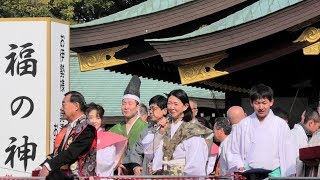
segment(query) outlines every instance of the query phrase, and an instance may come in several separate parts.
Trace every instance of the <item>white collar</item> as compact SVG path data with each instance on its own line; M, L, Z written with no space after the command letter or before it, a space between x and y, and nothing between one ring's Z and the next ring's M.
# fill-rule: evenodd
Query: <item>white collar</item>
M75 127L77 122L84 114L82 114L82 115L77 118L77 119L70 123L69 124L68 126L71 126L73 129Z

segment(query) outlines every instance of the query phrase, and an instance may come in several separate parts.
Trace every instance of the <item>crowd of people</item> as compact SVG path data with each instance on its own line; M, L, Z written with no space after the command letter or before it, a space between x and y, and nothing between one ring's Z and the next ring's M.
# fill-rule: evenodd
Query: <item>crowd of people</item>
M320 125L320 117L318 111L308 107L301 116L301 120L291 131L285 119L271 109L274 103L273 90L268 86L261 84L252 87L249 94L250 102L254 112L248 116L241 106L233 106L228 109L225 117L217 117L212 125L205 120L196 118L198 110L196 101L190 100L186 92L180 89L173 90L165 96L157 95L150 99L148 107L140 102L140 80L137 76L133 76L124 93L121 108L124 120L107 130L102 128L102 119L104 115L104 108L94 103L86 104L83 96L79 92L73 91L66 93L62 103L62 112L68 123L59 133L55 140L54 150L42 164L36 168L40 176L52 177L61 172L66 175L71 175L93 177L107 177L121 175L159 175L182 176L232 176L236 174L257 173L268 177L290 177L306 175L304 163L299 160L299 148L308 147L310 138L316 133Z

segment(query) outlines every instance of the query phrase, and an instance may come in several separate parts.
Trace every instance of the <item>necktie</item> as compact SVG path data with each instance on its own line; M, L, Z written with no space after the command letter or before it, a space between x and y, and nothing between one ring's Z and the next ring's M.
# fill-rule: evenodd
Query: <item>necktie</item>
M216 159L214 166L213 172L210 174L215 175L217 176L220 175L220 153Z

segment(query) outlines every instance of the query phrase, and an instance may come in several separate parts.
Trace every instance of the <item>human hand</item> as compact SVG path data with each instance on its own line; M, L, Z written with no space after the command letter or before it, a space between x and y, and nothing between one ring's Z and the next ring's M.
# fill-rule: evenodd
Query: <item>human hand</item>
M117 169L118 169L118 175L127 175L128 173L128 169L127 171L126 167L121 164L120 164Z
M41 170L40 171L38 176L43 177L48 176L49 172L49 171L45 165L43 165Z
M167 128L169 120L168 122L168 119L164 118L162 119L157 123L161 126L160 127L159 133L163 135L165 132Z
M141 166L137 166L133 169L134 175L139 175L137 176L142 175L142 172L143 168Z
M152 162L149 162L148 165L148 170L149 174L153 175L152 174L154 173L152 169Z
M243 172L247 170L245 167L242 167L238 168L239 173L240 172Z

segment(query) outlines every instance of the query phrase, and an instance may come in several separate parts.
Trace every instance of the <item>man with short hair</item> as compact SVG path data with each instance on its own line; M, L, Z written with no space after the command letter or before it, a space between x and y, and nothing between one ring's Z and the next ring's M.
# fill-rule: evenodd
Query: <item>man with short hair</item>
M148 122L148 109L146 105L142 103L141 102L139 111L140 117L143 121Z
M300 148L304 148L309 146L309 141L314 133L319 129L320 125L320 117L318 112L317 111L310 108L307 108L304 112L304 121L299 123L295 124L292 130L291 131L298 145L297 154L297 162L296 168L297 166L297 171L296 176L300 177L305 176L304 171L304 165L302 161L300 161L299 156L299 150Z
M198 113L197 102L194 100L189 100L189 104L192 111L192 116L193 114L192 119L190 122L195 123L199 123L196 117Z
M169 121L166 117L167 113L167 98L161 95L156 95L150 99L149 104L150 120L149 127L142 130L139 138L124 161L132 166L133 171L135 175L150 175L149 166L153 159L153 153L157 150L165 132L165 130Z
M270 108L274 104L273 91L270 87L263 84L260 84L252 87L249 93L250 95L250 103L255 112L244 119L238 124L236 129L232 133L231 147L232 161L236 166L239 171L245 171L245 170L261 168L266 170L265 172L272 171L267 175L270 177L287 177L295 174L296 170L296 153L292 150L296 149L296 145L290 132L290 130L286 122L277 116L275 116Z
M230 143L229 139L229 135L231 132L232 127L231 126L229 122L229 120L224 117L219 117L217 118L216 118L213 130L214 132L214 137L217 142L220 142L218 157L219 158L218 160L220 164L220 171L219 175L223 175L222 176L232 173L228 170L232 168L233 167L228 167L228 158L229 158L228 154Z
M90 121L84 113L85 109L85 100L81 93L75 91L71 91L66 93L64 98L62 102L62 108L61 110L65 119L68 121L67 128L63 129L67 131L60 131L64 133L61 137L65 137L57 144L59 144L58 148L51 154L49 156L42 165L42 168L38 176L47 176L49 173L49 171L62 170L68 175L72 174L82 176L90 176L95 175L95 165L90 168L87 167L95 163L96 129L91 124L90 126Z

